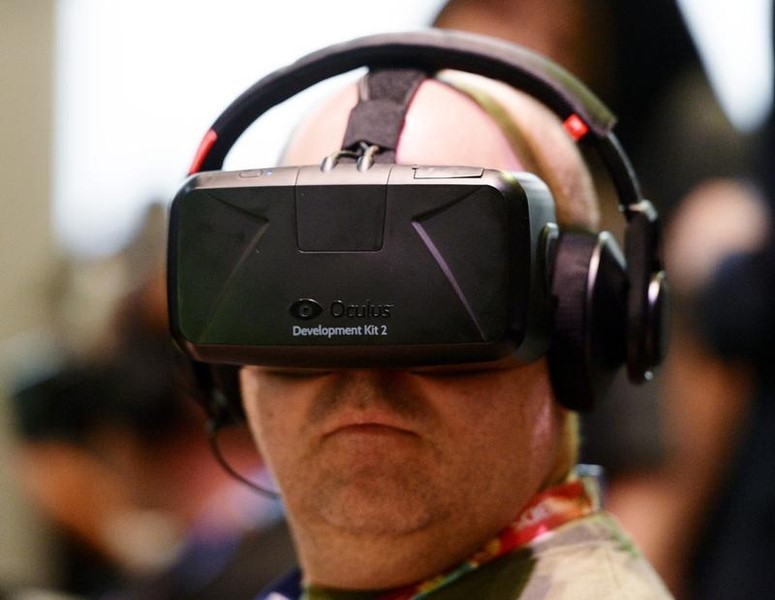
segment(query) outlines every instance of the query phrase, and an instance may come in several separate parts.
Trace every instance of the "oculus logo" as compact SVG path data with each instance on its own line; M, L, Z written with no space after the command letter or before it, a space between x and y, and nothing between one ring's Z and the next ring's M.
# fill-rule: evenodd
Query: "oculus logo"
M290 306L289 311L292 316L300 320L309 320L315 318L323 312L322 306L314 300L304 298L306 299L299 299Z

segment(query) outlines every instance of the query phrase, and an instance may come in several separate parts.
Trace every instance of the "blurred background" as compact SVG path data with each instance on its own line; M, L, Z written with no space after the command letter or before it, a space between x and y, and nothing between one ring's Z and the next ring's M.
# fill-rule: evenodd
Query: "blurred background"
M373 32L410 29L428 25L443 4L440 0L401 0L363 5L349 1L268 3L243 0L31 0L0 0L0 207L0 273L4 279L0 289L0 589L56 587L59 566L52 551L51 525L21 487L15 428L8 399L13 391L57 371L66 358L104 353L106 332L112 331L118 305L152 276L163 248L164 214L168 203L182 179L202 135L227 104L262 75L324 45ZM767 0L683 0L677 4L713 93L737 144L758 137L772 105L771 5ZM274 165L296 115L337 82L330 81L271 112L245 135L230 156L227 167L256 167ZM654 48L654 55L665 56L666 48ZM656 72L666 63L651 64Z

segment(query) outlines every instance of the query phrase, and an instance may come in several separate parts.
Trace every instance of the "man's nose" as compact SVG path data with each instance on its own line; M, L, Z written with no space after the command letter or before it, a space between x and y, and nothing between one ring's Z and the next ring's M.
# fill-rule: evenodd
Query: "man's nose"
M395 408L400 408L415 401L416 394L411 383L410 373L401 370L379 369L352 369L335 372L335 385L338 389L339 399L352 402L358 406L364 407L376 403L385 404Z

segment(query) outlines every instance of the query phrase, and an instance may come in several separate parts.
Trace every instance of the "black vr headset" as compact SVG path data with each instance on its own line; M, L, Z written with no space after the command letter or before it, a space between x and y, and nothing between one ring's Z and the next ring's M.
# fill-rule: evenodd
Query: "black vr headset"
M632 382L643 382L663 357L667 290L660 256L658 219L652 204L643 199L630 163L613 133L614 116L584 85L553 63L522 48L482 36L441 30L371 36L323 49L263 78L239 97L220 115L204 138L189 174L171 207L168 269L170 321L174 339L191 359L208 393L207 407L211 415L240 414L235 365L337 368L405 368L490 361L512 355L526 363L547 353L557 400L574 410L589 410L614 372L625 362ZM419 83L443 68L465 71L502 81L538 99L560 117L571 135L596 150L614 185L627 226L624 254L610 234L558 230L553 201L549 188L533 174L488 170L476 165L396 165L395 151L406 110ZM223 161L236 140L264 112L317 82L368 66L368 90L351 114L342 150L319 164L222 172Z

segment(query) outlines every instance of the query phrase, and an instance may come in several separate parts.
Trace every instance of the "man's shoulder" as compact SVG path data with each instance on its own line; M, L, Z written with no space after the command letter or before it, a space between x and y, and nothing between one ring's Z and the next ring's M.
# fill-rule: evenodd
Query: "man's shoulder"
M463 598L482 597L503 600L669 600L673 597L653 569L612 518L605 513L597 513L588 517L575 520L536 539L532 543L479 568L432 595L433 600L459 600Z
M530 547L531 573L521 595L517 596L520 600L552 599L595 600L610 598L629 600L656 600L673 598L665 585L634 544L609 514L603 512L572 522L537 540Z

